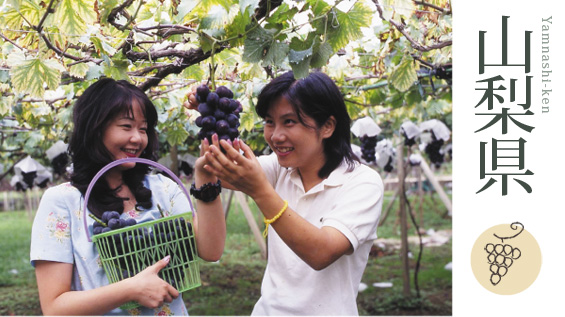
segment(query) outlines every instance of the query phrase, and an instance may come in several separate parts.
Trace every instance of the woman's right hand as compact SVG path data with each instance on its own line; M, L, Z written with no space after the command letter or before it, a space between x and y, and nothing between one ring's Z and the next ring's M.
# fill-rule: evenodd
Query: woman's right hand
M168 256L142 271L130 279L133 292L133 299L141 305L150 308L156 308L161 306L165 303L170 303L179 296L179 291L158 276L159 271L167 266L171 257Z

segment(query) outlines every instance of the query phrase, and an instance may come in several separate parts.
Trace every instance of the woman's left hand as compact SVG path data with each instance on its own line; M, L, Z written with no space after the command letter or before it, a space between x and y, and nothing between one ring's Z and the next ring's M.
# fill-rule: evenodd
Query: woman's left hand
M250 147L246 145L243 141L236 139L232 142L224 140L218 140L217 135L213 135L213 143L209 147L208 152L205 153L206 162L205 169L222 180L227 182L237 189L254 198L262 192L267 186L268 182L259 162ZM220 146L225 150L225 154L221 151ZM244 152L242 156L240 150Z

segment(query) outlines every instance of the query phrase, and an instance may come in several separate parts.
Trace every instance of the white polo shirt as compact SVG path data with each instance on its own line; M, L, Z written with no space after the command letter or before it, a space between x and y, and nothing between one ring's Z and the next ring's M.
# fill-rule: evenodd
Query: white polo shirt
M297 170L284 168L279 165L276 155L272 154L258 158L270 182L282 199L288 200L289 207L318 228L329 226L336 228L348 238L355 251L350 255L345 255L323 270L317 271L313 269L301 259L284 243L271 225L268 230L268 262L262 284L260 297L253 310L252 315L358 315L356 299L360 282L367 263L373 240L377 238L376 232L382 206L384 187L380 176L376 171L365 165L357 164L353 171L347 172L347 164L342 164L324 180L306 193Z

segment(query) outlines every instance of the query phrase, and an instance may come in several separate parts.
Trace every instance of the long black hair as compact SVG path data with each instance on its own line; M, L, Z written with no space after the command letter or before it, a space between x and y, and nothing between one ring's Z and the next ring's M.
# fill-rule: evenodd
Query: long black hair
M73 166L71 177L71 182L84 196L90 182L98 171L113 160L112 156L103 144L103 134L111 120L124 112L133 116L132 105L135 99L140 106L147 122L148 145L139 157L153 160L157 159L158 139L155 129L157 122L157 112L154 105L141 89L124 80L116 80L109 78L102 78L87 88L74 104L73 115L73 122L74 126L69 143L69 151ZM101 178L93 188L88 203L88 207L91 212L100 217L104 211L114 211L123 212L123 199L115 195L119 188L111 189L105 179ZM123 172L123 180L133 193L139 207L148 208L152 207L151 198L151 191L143 186L142 182L150 167L144 164L136 164L134 168L127 170Z
M351 149L351 137L350 128L351 120L339 89L331 78L322 72L313 72L303 79L295 79L293 72L289 71L274 79L263 88L258 97L256 112L260 117L265 118L270 108L274 104L283 96L292 106L302 124L306 126L304 119L305 116L312 118L316 123L316 129L322 127L332 115L336 121L335 130L331 136L323 140L323 146L326 162L318 172L319 178L325 178L345 160L350 171L359 160Z

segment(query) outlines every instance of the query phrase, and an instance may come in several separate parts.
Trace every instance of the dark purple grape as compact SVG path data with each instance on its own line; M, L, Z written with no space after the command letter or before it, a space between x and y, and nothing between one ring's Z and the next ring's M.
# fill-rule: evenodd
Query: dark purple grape
M208 86L204 84L201 85L196 88L197 95L200 99L201 100L206 100L210 90Z
M238 107L239 105L237 100L231 99L230 102L229 106L229 110L230 112L234 112Z
M206 133L208 133L204 130L202 129L197 133L197 138L200 140L204 140L202 139L206 138Z
M218 136L218 139L221 140L230 140L230 139L229 135L225 134L222 134Z
M232 138L232 140L238 137L239 135L239 131L235 128L229 128L228 130L228 134L231 140Z
M219 109L227 113L231 112L230 107L230 99L225 97L221 97L223 98L220 98L218 106Z
M126 227L127 226L126 223L127 223L126 219L121 218L117 220L119 221L119 227L122 228Z
M219 109L216 109L214 112L214 116L218 122L218 120L226 119L226 113L223 111Z
M113 218L108 221L108 227L113 230L115 229L119 229L120 227L120 223L119 219L118 219Z
M202 118L204 117L200 116L195 119L195 123L198 127L202 127Z
M101 231L105 228L101 226L99 227L94 227L93 232L94 235L101 233L103 232ZM96 221L95 223L97 223Z
M234 114L229 114L228 116L227 114L226 120L231 128L237 128L239 125L239 118Z
M217 107L219 99L220 99L218 95L214 92L210 92L207 97L206 99L206 103L211 106L209 107L215 108Z
M210 107L205 103L200 103L198 106L198 110L202 116L206 117L207 116L213 115L213 109Z
M227 134L229 127L230 129L229 123L225 120L220 120L216 122L216 130L218 134Z
M207 116L202 119L202 128L206 130L210 130L215 129L216 123L216 119L211 115Z
M224 86L220 86L216 88L216 92L220 98L225 97L231 99L234 97L233 92L228 88Z
M135 219L131 218L130 218L126 220L126 226L132 226L137 224L137 221Z
M211 131L206 131L206 137L208 140L210 145L211 143L212 145L212 137L215 133L216 134L215 130L209 130Z
M110 218L109 216L110 216L111 211L107 211L103 213L101 219L103 222L107 224L107 223Z

